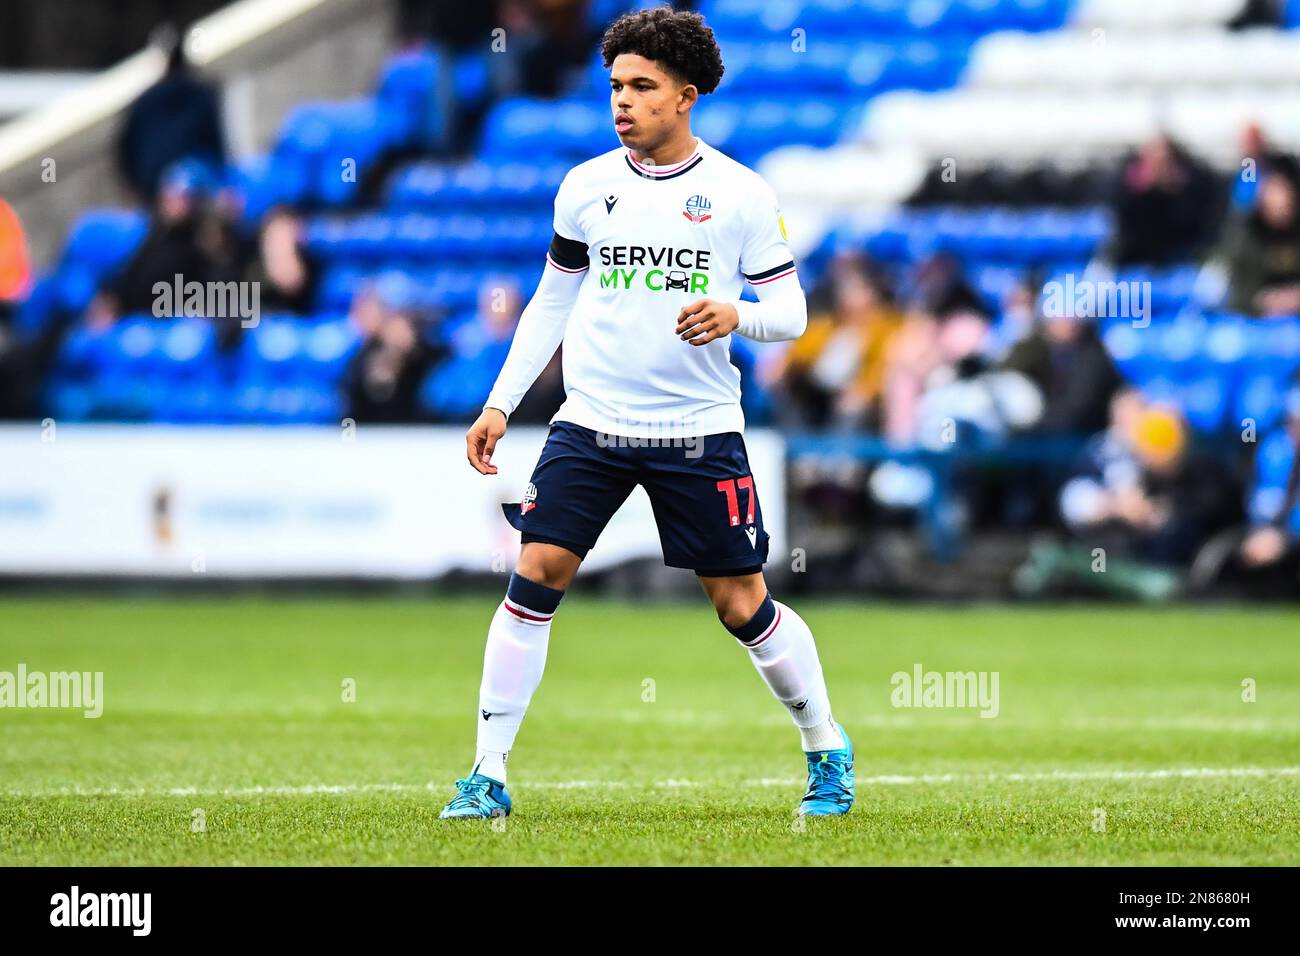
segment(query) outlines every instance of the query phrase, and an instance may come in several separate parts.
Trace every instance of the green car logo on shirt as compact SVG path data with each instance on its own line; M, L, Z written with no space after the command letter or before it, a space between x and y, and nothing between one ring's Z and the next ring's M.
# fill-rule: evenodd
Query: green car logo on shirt
M601 288L628 289L644 284L644 288L654 291L680 291L692 294L707 294L709 275L704 272L687 272L683 270L673 270L667 271L656 268L643 271L636 269L612 268L600 273L599 280Z

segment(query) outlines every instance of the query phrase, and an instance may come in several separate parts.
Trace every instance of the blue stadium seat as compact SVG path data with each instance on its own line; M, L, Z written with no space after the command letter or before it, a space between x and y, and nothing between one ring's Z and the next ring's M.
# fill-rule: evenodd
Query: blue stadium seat
M1281 378L1288 378L1294 375L1300 366L1300 319L1290 318L1262 319L1251 321L1248 328L1249 347L1248 352L1251 362L1264 370Z
M1235 422L1239 423L1246 419L1254 420L1258 432L1265 432L1277 426L1281 419L1283 404L1288 387L1288 381L1274 373L1256 368L1246 368L1243 372L1234 407Z
M14 328L19 338L23 340L34 339L56 319L61 303L61 299L56 276L46 275L38 278L33 283L27 298L18 305L14 320Z
M379 100L393 110L398 120L395 138L402 146L432 143L443 121L435 95L439 65L438 56L431 43L426 42L404 51L400 51L389 58L382 71L376 96Z
M1215 317L1211 322L1202 344L1202 353L1208 361L1223 366L1236 366L1245 358L1251 345L1249 328L1250 320L1244 317L1227 315Z
M444 257L470 260L531 259L540 265L553 233L550 217L519 215L468 215L434 216L412 213L396 216L376 214L347 219L327 217L310 221L306 231L307 243L312 252L327 260L341 259L374 261L394 258L415 261L432 262Z
M438 418L454 420L470 417L481 408L509 349L510 342L492 342L477 350L464 352L449 359L431 371L421 387L419 400L422 408L428 413Z
M83 422L92 420L98 402L93 386L88 383L64 379L55 374L47 383L44 393L44 402L52 416L63 422Z
M244 198L243 222L250 227L259 222L268 210L278 205L301 203L309 194L309 180L312 164L301 156L293 153L262 155L237 165L231 171L231 182Z
M145 315L131 315L119 319L109 330L106 355L107 364L112 376L131 377L145 377L157 372L166 364L166 358L162 348L163 336L173 320L156 318Z
M532 163L475 161L470 163L450 166L428 162L413 164L394 176L388 194L388 205L395 209L423 208L443 213L469 209L494 210L506 205L515 210L534 209L542 213L549 212L559 186L570 167L564 163L552 163L541 166Z
M280 318L263 318L254 334L244 336L241 344L240 369L242 379L259 384L288 381L296 377L299 373L304 351L304 336L298 322L292 319Z
M273 424L336 424L343 416L342 400L333 389L307 385L287 385L270 388L261 392L261 406L255 405L254 420L269 422Z
M172 320L153 320L160 322L158 347L159 359L166 374L176 377L203 376L217 360L216 330L212 322L203 318L180 318Z
M361 347L360 334L346 317L324 318L308 326L301 337L303 355L306 360L301 369L302 376L321 384L327 384L338 381L348 364Z
M404 129L407 124L400 107L376 98L365 98L350 101L305 103L295 108L283 122L275 154L290 163L297 161L305 171L308 195L331 206L345 204L356 197L363 174L385 151L403 145Z
M121 267L136 249L148 230L148 217L140 211L95 209L82 214L71 228L61 261L61 268L84 270L96 284Z
M1256 451L1254 480L1247 501L1248 512L1252 523L1268 523L1275 520L1284 502L1291 469L1296 453L1296 446L1285 429L1277 429L1260 436ZM1292 511L1291 520L1286 524L1293 533L1300 533L1300 505Z
M80 325L71 329L64 339L55 361L56 373L66 381L85 383L95 378L108 363L109 331Z
M1178 401L1191 427L1196 430L1209 433L1218 431L1224 424L1229 404L1229 396L1233 383L1230 378L1212 372L1204 373L1180 383Z
M608 105L592 103L589 99L552 101L517 98L500 102L490 111L483 129L483 156L498 161L526 157L534 161L568 158L573 161L582 161L619 146L612 127L612 120Z
M1118 322L1107 327L1102 336L1103 343L1120 372L1129 380L1140 386L1147 380L1155 378L1162 365L1154 351L1155 337L1142 334L1145 330L1135 328L1131 322Z
M78 314L84 311L98 291L103 280L96 277L94 270L76 264L70 264L60 268L52 277L54 301L58 309L70 314Z
M1145 335L1154 336L1155 348L1162 360L1173 366L1190 369L1207 365L1205 361L1199 361L1208 331L1207 323L1202 317L1194 316L1156 325L1140 330Z

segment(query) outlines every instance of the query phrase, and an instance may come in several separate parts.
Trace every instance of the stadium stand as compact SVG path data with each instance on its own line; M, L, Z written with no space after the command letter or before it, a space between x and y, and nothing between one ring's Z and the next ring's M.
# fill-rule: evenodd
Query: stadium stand
M1160 264L1112 262L1109 250L1118 228L1111 188L1119 163L1164 133L1205 163L1226 197L1242 159L1265 161L1242 142L1251 127L1272 153L1300 151L1300 123L1285 94L1300 86L1300 4L1288 3L1278 24L1236 28L1241 0L783 0L706 0L700 5L722 42L728 68L718 96L701 103L695 129L707 142L764 171L790 206L805 286L817 299L845 254L866 254L913 308L917 269L950 258L973 293L970 306L990 318L985 359L997 362L1025 332L1009 303L1032 287L1032 313L1043 315L1047 289L1083 279L1140 293L1142 314L1099 315L1096 333L1121 376L1156 402L1172 405L1203 436L1233 433L1247 421L1270 437L1283 419L1283 398L1300 368L1300 318L1266 320L1226 309L1199 256ZM550 203L568 166L610 148L605 72L597 57L575 72L558 98L513 95L494 100L486 52L454 63L456 98L485 112L472 156L460 161L432 154L450 119L435 91L442 62L433 43L395 51L370 95L345 102L303 102L286 117L269 151L220 174L238 201L238 228L249 236L269 211L286 204L307 213L301 243L316 272L309 315L263 315L257 332L230 347L199 317L124 316L110 325L79 322L101 288L126 263L149 228L144 211L88 210L71 231L61 256L18 308L16 328L27 337L67 324L46 380L41 407L62 420L198 422L334 422L348 413L347 370L369 341L352 312L364 296L417 322L428 361L414 415L419 420L464 420L480 406L507 341L470 335L483 287L501 283L531 293L551 231ZM1007 193L1035 195L1034 188L994 190L986 170L1032 178L1046 169L1075 171L1093 184L1046 206L1003 201ZM774 397L764 384L771 353L739 342L736 361L746 368L746 410L757 424L771 419ZM933 175L924 201L913 202L927 171L951 159L957 172L951 201ZM631 5L606 1L592 6L596 26ZM1245 176L1231 202L1239 208L1253 202L1253 176ZM857 450L875 461L899 445ZM867 416L855 425L873 431L879 421Z

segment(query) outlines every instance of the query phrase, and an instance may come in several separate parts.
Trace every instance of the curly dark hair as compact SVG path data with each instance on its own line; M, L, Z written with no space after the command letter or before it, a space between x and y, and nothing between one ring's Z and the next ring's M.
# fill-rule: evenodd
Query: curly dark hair
M602 38L601 51L605 67L609 68L619 54L635 54L656 62L668 72L697 88L700 94L709 94L716 89L724 73L720 50L712 30L700 14L687 11L675 11L670 7L664 6L625 14L610 25Z

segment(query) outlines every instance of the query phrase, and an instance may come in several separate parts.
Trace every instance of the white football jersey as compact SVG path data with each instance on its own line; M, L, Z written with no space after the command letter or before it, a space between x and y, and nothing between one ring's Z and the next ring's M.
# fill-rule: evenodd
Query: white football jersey
M665 438L743 431L739 372L730 362L730 335L697 347L681 340L674 331L680 308L701 298L736 302L746 280L756 285L797 279L774 191L758 174L697 139L696 151L686 161L658 167L637 162L629 149L621 147L574 167L563 180L555 201L554 231L572 247L567 258L552 251L550 265L571 272L587 271L563 337L563 371L567 398L553 419L569 421L604 433L642 438ZM584 264L578 243L587 246Z

